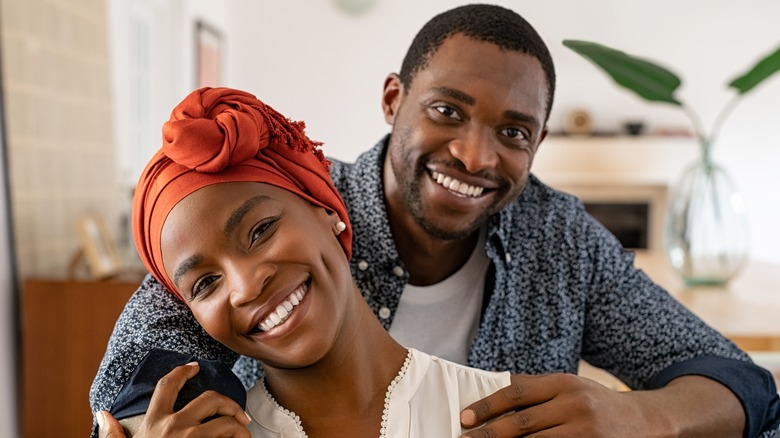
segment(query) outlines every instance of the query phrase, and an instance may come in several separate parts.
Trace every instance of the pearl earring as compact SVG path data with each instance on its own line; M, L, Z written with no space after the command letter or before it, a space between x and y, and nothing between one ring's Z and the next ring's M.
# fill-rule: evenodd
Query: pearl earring
M345 222L341 221L340 221L335 224L336 229L336 235L338 235L346 229L346 225Z

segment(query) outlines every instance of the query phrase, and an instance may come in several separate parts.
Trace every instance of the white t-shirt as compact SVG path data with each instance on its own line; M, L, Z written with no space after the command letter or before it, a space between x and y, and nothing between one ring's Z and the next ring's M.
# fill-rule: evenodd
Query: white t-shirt
M468 351L479 325L486 276L490 261L485 252L486 231L483 227L473 252L464 266L451 276L434 285L422 287L407 284L402 293L389 333L400 344L406 347L413 348L456 363L467 364Z
M379 428L376 435L382 438L456 438L467 430L460 427L460 411L472 403L510 384L510 372L490 372L467 367L449 362L409 348L409 355L403 368L399 373L400 379L388 388L385 431L381 436ZM296 414L278 405L266 389L262 380L248 392L247 412L253 420L248 426L253 438L302 438L307 436Z

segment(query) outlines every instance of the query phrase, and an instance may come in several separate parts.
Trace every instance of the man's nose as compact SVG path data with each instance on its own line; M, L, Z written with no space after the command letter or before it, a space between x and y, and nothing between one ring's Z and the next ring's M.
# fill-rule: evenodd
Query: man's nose
M276 273L276 266L270 263L252 263L248 261L240 263L235 263L230 270L225 274L230 275L229 283L230 285L230 302L233 307L241 307L257 299L262 293L268 283Z
M460 161L465 167L468 172L475 173L482 170L494 168L498 163L498 145L494 133L486 129L470 129L461 137L449 143L449 151L452 156Z

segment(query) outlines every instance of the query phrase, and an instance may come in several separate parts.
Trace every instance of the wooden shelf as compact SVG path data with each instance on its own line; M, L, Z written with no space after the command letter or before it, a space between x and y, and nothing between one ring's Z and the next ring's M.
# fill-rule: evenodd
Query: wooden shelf
M21 303L21 377L22 381L20 410L22 437L84 437L89 435L92 423L88 394L114 325L126 302L139 285L142 278L131 280L83 281L36 279L26 279L23 284Z

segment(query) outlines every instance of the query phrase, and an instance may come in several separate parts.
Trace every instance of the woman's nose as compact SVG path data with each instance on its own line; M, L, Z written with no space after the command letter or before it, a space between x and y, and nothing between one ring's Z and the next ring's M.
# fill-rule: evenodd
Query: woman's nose
M230 288L230 302L233 307L240 307L252 302L262 295L263 291L268 283L276 273L275 265L267 263L258 264L254 263L244 263L236 266L227 274L231 276L229 280Z
M452 156L460 161L465 167L468 172L475 173L482 170L494 168L498 162L498 153L496 141L492 132L487 132L488 130L471 129L461 137L449 143L449 151Z

